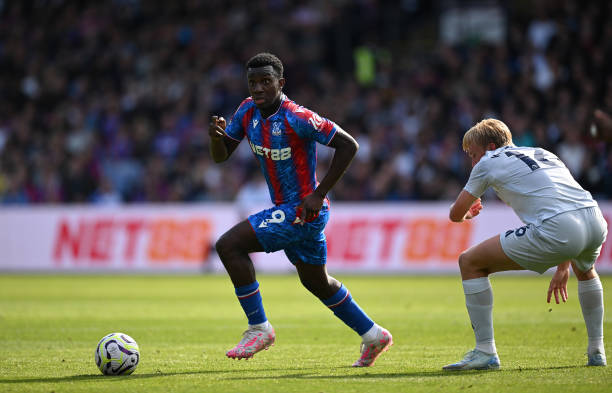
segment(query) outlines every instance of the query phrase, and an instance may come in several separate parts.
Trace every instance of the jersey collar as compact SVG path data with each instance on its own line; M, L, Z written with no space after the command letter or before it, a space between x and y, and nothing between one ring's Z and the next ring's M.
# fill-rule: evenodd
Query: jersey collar
M270 120L274 118L280 111L280 110L283 106L286 100L288 99L284 93L281 93L280 102L280 104L276 112L275 112L266 118L263 118L263 116L257 107L255 107L259 113L261 118L264 120Z

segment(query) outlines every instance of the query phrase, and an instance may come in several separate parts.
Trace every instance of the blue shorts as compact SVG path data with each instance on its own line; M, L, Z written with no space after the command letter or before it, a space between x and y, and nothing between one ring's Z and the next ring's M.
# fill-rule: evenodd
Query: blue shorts
M257 239L267 253L283 250L293 265L299 262L323 266L326 262L327 250L325 234L323 232L329 218L329 207L324 205L316 219L303 225L294 223L296 216L296 210L297 204L292 203L276 206L251 215L248 219L255 232Z

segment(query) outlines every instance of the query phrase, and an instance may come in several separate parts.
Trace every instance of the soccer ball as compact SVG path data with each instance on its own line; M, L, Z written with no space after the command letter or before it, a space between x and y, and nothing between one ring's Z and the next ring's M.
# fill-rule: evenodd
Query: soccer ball
M95 360L96 364L102 373L106 375L129 375L136 369L140 358L138 345L134 339L123 333L112 333L103 337L99 342L95 351Z

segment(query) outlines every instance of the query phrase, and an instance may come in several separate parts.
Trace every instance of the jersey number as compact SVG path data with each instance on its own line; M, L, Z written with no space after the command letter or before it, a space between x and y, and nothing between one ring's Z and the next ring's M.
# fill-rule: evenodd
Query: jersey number
M285 214L282 210L278 209L280 210L276 210L271 214L271 218L267 219L266 219L260 223L259 228L267 228L269 223L282 223L285 219Z
M516 157L522 161L533 171L540 168L540 167L535 160L521 153L516 153L508 151L504 152L508 157L512 156Z
M509 230L505 232L505 237L508 237L510 234L515 233L516 236L519 237L523 236L528 228L530 226L528 225L517 228L516 230Z

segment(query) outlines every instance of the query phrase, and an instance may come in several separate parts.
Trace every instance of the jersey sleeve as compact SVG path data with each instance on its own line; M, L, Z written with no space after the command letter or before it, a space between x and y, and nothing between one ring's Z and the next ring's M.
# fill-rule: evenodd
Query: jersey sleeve
M473 168L471 172L467 183L464 188L468 192L475 197L479 198L483 195L486 190L490 185L487 168L488 160L483 160L481 159Z
M245 135L244 118L248 109L247 103L251 100L247 99L243 101L235 112L225 130L226 135L232 139L239 141L243 139Z
M299 108L293 111L289 117L288 120L291 126L301 138L310 139L322 144L328 145L335 134L339 127L337 124L330 120L322 117L315 112L300 106Z

